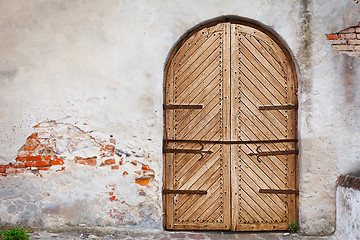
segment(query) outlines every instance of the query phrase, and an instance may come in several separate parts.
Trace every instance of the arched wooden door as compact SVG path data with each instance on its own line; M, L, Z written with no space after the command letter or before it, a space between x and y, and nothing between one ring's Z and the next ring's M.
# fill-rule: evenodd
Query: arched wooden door
M256 231L285 230L290 222L297 219L297 93L297 80L292 60L287 51L275 37L258 27L243 23L223 22L206 26L192 32L174 50L166 66L164 85L164 175L163 183L164 223L165 229Z

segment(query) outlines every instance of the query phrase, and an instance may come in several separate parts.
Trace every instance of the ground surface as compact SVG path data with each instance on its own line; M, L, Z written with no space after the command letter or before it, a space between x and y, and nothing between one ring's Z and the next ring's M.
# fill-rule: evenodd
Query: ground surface
M332 236L325 237L313 236L306 236L299 234L292 234L288 235L283 233L245 233L223 232L172 232L166 231L162 233L153 233L149 234L141 233L108 233L80 231L68 232L58 232L36 231L32 233L30 239L42 239L46 240L53 239L67 240L88 239L101 239L105 240L109 239L138 240L152 240L150 239L159 240L181 239L192 240L216 240L220 239L229 240L237 239L250 240L318 240L322 239L335 240L337 239Z

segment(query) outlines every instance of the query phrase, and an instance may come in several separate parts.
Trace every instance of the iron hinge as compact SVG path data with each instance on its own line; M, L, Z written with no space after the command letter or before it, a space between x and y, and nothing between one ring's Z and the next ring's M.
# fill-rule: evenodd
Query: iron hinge
M205 190L176 190L164 189L163 192L163 194L198 194L203 195L207 194L207 191Z

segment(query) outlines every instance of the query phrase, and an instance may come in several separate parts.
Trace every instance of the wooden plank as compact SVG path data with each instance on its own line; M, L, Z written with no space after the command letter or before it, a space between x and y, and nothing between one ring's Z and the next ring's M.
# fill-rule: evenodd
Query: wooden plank
M189 66L183 68L181 72L180 69L175 69L175 80L179 86L185 81L192 76L198 72L205 67L206 67L206 64L201 64L209 58L209 55L218 56L218 53L222 50L219 47L221 43L220 36L215 36L217 37L209 37L209 40L203 45L198 53L194 54L194 59L189 60Z
M219 84L219 82L220 78L218 77L220 72L221 66L222 65L218 62L212 62L210 66L205 69L196 76L196 78L189 78L187 81L189 82L185 89L181 88L186 86L184 84L177 89L178 93L179 91L178 98L179 103L181 103L185 104L189 102L194 100L201 92L207 90L205 89L210 88L212 89L214 84Z
M259 188L265 188L267 185L262 181L261 177L256 174L256 172L252 171L250 167L243 163L243 168L245 172L242 176L242 196L244 199L248 199L248 201L252 201L252 207L260 216L262 220L266 221L273 222L282 220L282 215L285 210L284 203L278 201L274 201L277 199L276 196L264 196L264 194L260 195L258 192Z
M197 214L198 216L200 212L201 212L212 205L210 204L222 205L222 202L214 203L213 204L213 200L217 199L217 197L221 195L220 187L221 185L221 180L219 179L212 185L214 186L208 189L208 194L201 197L203 201L198 201L194 202L189 206L187 211L181 216L183 219L187 219L190 221L196 221Z
M174 135L177 139L182 138L191 139L195 137L201 139L209 139L222 140L222 91L222 76L220 70L222 70L222 52L219 47L223 43L219 41L220 37L216 34L208 37L215 39L212 45L205 41L198 49L199 53L193 53L175 75L175 79L174 96L174 101L180 104L202 104L204 108L196 112L190 112L186 110L179 109L174 111ZM174 218L172 229L210 229L224 229L224 222L206 222L205 217L212 214L208 212L214 209L224 208L223 204L218 202L213 207L213 202L217 200L219 195L224 195L225 190L223 186L224 176L223 161L222 157L223 153L223 145L207 145L202 151L209 151L210 149L215 153L204 155L203 161L197 161L195 157L190 157L183 153L174 154L175 158L174 186L178 189L203 189L209 184L213 184L207 188L208 194L192 196L175 194L174 199ZM176 148L181 149L199 149L199 144L195 144L179 143ZM214 50L213 55L206 53ZM186 47L181 50L186 52ZM209 27L209 32L213 31ZM220 44L217 47L215 43ZM182 75L179 79L178 75Z
M209 121L218 115L221 109L219 103L220 102L218 96L214 96L213 98L209 100L207 104L203 106L203 109L194 114L192 118L190 119L183 119L181 123L175 122L175 131L178 135L179 140L180 139L191 139L194 137L185 137L189 135L192 136L196 135L195 134L194 129L197 129L206 126L209 122ZM177 120L176 118L175 121Z
M251 140L267 138L290 138L288 132L288 116L290 111L282 111L260 112L257 106L292 104L288 102L289 94L288 77L289 72L287 67L287 62L283 60L281 51L278 56L266 45L261 45L261 41L256 38L264 35L257 30L252 28L247 28L247 32L253 36L242 36L242 40L239 44L239 54L238 52L239 66L234 65L239 71L238 102L237 107L239 111L240 117L236 120L239 125L238 138L243 140L251 139ZM251 146L245 145L237 150L241 152L238 155L241 160L239 165L241 178L239 204L240 208L238 221L233 221L233 230L249 231L286 229L289 219L288 204L288 200L287 196L271 196L265 193L266 197L255 193L254 191L264 188L275 188L270 186L281 186L286 189L289 184L288 175L288 156L263 157L261 165L246 155L251 151L256 151L256 146L252 145ZM285 151L291 149L296 143L286 143L281 144L266 144L263 148L273 149L270 151ZM275 44L268 36L265 43ZM237 32L243 32L241 25Z
M248 117L250 118L258 125L260 125L272 132L274 136L275 134L277 138L282 139L286 139L287 127L282 124L278 122L271 116L267 116L261 113L256 104L257 99L256 98L254 99L252 95L249 95L249 97L245 94L244 93L241 99L241 106L247 110L251 115ZM274 139L276 137L273 137L270 139Z
M256 175L256 179L261 182L269 188L286 188L287 186L287 181L282 178L284 176L284 172L280 171L276 168L271 169L263 163L259 164L256 160L254 160L247 156L244 152L247 150L242 149L240 155L241 153L241 158L243 159L242 163L243 167L246 167L249 171L249 169ZM277 204L282 205L284 201L282 197L280 196L273 196L273 202L274 200ZM245 174L247 173L243 173L241 174Z
M269 97L271 96L277 100L280 105L285 103L284 100L286 96L286 92L284 89L279 87L272 83L273 77L266 73L265 69L261 66L247 49L241 48L240 56L242 65L240 65L242 73L245 71L249 72L245 75L249 76L250 80L254 81L259 83L259 89L263 92L267 92L266 95L270 94Z
M297 91L298 93L297 84L297 80L295 72L295 67L293 63L288 64L288 70L291 74L289 75L289 79L287 83L288 95L288 103L294 105L298 105L297 98ZM288 159L288 174L289 188L297 190L299 189L298 184L298 158L297 154L292 156L288 156L287 161ZM289 214L288 223L292 223L293 220L298 220L298 212L297 208L299 195L289 195L288 198L288 206ZM288 114L288 127L287 131L288 133L288 137L292 137L297 138L297 111L290 111ZM296 143L292 143L294 144L290 144L291 149L295 149L298 150L298 147Z
M239 63L239 67L238 71L243 75L242 82L247 82L252 84L247 84L248 89L252 92L256 92L257 91L261 92L263 96L267 101L264 101L263 104L271 105L281 105L286 104L284 96L283 96L278 92L277 92L271 85L269 90L269 85L266 84L267 81L264 81L264 77L250 62L247 58L241 58L242 61ZM243 57L243 53L240 53L241 57Z
M219 131L220 129L221 117L220 113L221 109L219 109L219 103L214 103L214 107L208 112L208 114L204 111L200 114L192 121L188 124L185 127L182 132L177 132L177 135L179 139L203 139L207 136L203 135L208 132L206 126L210 127L215 126L216 126ZM196 122L196 120L197 119L200 121Z
M217 24L217 25L210 28L205 28L195 34L188 39L182 46L179 50L178 52L178 56L176 57L178 64L178 66L183 66L185 62L188 62L190 57L195 53L200 51L199 50L199 49L205 41L209 39L209 36L214 34L215 33L222 33L222 24Z
M238 122L238 115L239 113L238 108L240 95L239 92L241 89L240 81L238 81L240 75L237 70L239 67L238 44L237 37L238 35L236 31L237 26L233 23L231 26L231 37L230 41L231 55L231 101L230 105L231 109L231 118L230 139L233 141L240 140L238 133L239 129L240 130ZM240 170L240 164L241 160L237 154L241 146L236 145L231 147L231 163L230 167L231 181L231 221L231 230L235 231L238 224L238 220L240 217L240 209L239 198L241 190L240 187L240 181L241 177Z
M242 69L240 74L241 78L241 82L242 90L241 95L245 95L249 96L251 95L255 96L258 100L257 104L260 106L261 105L266 105L264 104L271 105L274 101L276 105L279 101L271 95L269 94L264 93L261 89L262 87L258 81L252 81L247 77L249 76L244 76L242 71L247 72L247 69ZM279 122L285 126L286 124L286 117L283 113L279 112L265 112L261 113L267 116L273 116L275 120Z
M191 186L192 189L208 189L211 184L221 177L220 164L220 160L219 160L214 164L213 164L211 168L206 171L199 179L199 181L197 181L193 184ZM185 202L189 202L191 203L196 201L200 196L183 196L185 197L178 198L177 205L178 205L180 210L181 210L183 204L187 203Z
M184 76L184 81L180 78L180 76L177 82L177 87L175 91L176 96L183 96L185 97L189 95L193 90L195 88L199 85L202 84L203 79L207 76L212 73L217 69L219 65L221 49L220 49L218 45L217 48L207 55L200 61L192 65L194 69L195 68L191 74ZM178 101L181 101L180 97Z
M211 187L218 187L213 184L220 179L219 178L223 175L222 174L219 167L216 167L216 165L212 165L214 166L207 172L213 172L213 175L211 175L207 178L204 179L207 181L199 181L195 183L192 187L192 188L197 189L197 188L206 189L208 192ZM202 196L196 195L198 196L181 196L177 198L177 215L180 216L186 212L191 207L193 203L198 201L200 198L201 202L204 199L200 197Z
M222 120L223 140L231 140L231 81L231 25L228 21L228 23L224 23L225 30L223 36L223 76L223 90L222 94L223 98L222 107ZM223 195L224 213L224 229L231 229L231 177L230 173L231 165L231 145L223 145L222 160L223 161L222 165L224 173L223 185L224 189Z
M252 54L258 61L266 70L269 75L273 76L274 80L274 84L278 85L280 87L284 88L287 86L284 83L286 79L286 73L284 72L284 68L280 64L277 68L273 66L278 64L274 64L273 59L272 57L268 58L263 54L266 50L263 47L263 46L258 43L257 37L255 37L251 35L244 34L244 41L246 41L246 45L251 52Z
M205 172L212 167L212 166L221 156L221 152L214 149L214 154L210 155L204 157L204 161L198 161L189 168L184 169L186 168L181 169L182 171L177 172L176 175L178 179L179 188L186 189L190 188L190 186L196 182L203 174ZM217 146L218 150L222 146Z
M164 168L163 166L164 172L164 188L172 188L174 180L173 178L174 164L174 154L165 154L165 152L163 156L164 160ZM174 201L173 196L163 196L165 206L164 207L164 226L167 230L173 228L174 216L173 205ZM164 81L165 87L165 91L164 102L166 104L173 104L173 89L174 83L173 79L172 70L173 65L171 63L167 69L167 73L166 78L168 79ZM174 138L173 131L173 123L174 115L172 111L168 112L164 111L164 119L165 123L164 130L164 135L168 138ZM168 143L168 147L173 147L177 144L172 143Z
M269 34L262 31L260 31L249 26L242 25L238 25L238 31L242 33L246 33L253 36L257 37L257 38L262 40L261 43L265 49L267 49L278 62L284 66L288 65L290 60L292 62L291 56L290 58L285 55L286 49L282 46L281 42L274 37L275 36L270 36ZM290 74L289 71L288 74Z

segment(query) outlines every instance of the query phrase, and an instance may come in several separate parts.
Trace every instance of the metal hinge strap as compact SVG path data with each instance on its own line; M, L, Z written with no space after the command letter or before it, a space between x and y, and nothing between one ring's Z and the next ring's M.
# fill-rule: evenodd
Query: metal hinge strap
M163 109L201 109L204 107L201 105L175 105L169 104L171 105L163 105Z
M252 156L268 156L285 155L298 154L298 151L296 150L288 150L286 151L268 151L264 152L250 153L247 155Z
M199 154L205 153L210 154L214 152L210 151L201 150L191 149L171 149L165 148L164 151L164 153L182 153Z
M285 110L298 109L298 106L296 105L271 105L269 106L259 106L259 110Z
M205 190L176 190L164 189L163 192L163 194L198 194L203 195L207 194L207 191Z
M268 156L285 155L298 154L298 150L294 150L276 151L270 151L262 152L260 148L262 147L260 146L258 146L255 153L254 152L250 153L247 154L250 156L257 156L258 163L262 161L259 159L259 157L264 156Z
M298 190L294 190L288 189L284 190L278 189L259 189L259 193L274 194L296 194L296 195L298 194Z

